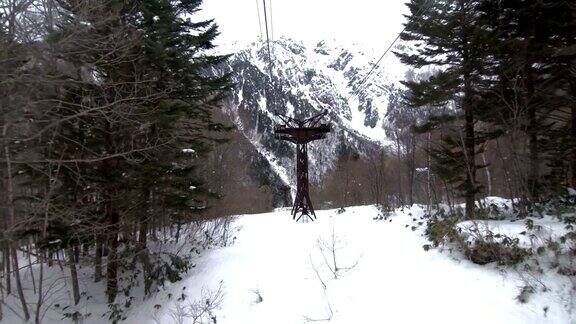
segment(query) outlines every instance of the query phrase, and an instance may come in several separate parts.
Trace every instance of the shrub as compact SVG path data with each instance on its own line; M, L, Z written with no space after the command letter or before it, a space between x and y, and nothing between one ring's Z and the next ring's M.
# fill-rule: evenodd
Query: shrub
M491 203L487 205L477 209L475 212L475 218L479 220L502 220L506 218L504 213L502 209L507 207L506 206L502 207L500 207L493 203Z
M469 260L474 263L482 265L494 262L505 265L515 265L523 261L531 253L527 250L519 247L516 240L512 240L506 237L504 240L500 241L479 239L464 250L465 254Z
M531 254L529 251L518 246L519 241L501 234L494 234L490 231L483 233L477 230L473 231L473 241L469 241L470 233L463 233L457 226L460 218L455 216L444 216L443 214L433 216L429 219L425 234L435 247L441 246L449 243L471 261L477 264L483 265L493 262L497 262L504 265L514 265L524 261L527 256ZM425 251L431 247L424 247Z
M425 233L429 240L433 243L434 247L437 247L444 244L446 241L451 242L459 241L461 238L456 227L457 222L455 218L449 219L440 219L436 217L432 217L427 224L427 228Z
M526 285L521 288L520 292L516 298L520 303L527 303L529 299L530 296L535 293L535 288L529 285Z
M378 215L373 218L375 220L386 220L393 214L393 210L390 206L382 204L377 204L376 207L378 211Z

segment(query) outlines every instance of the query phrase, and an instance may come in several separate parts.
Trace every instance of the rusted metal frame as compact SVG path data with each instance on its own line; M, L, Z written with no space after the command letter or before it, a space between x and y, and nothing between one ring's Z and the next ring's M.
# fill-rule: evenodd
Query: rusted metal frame
M296 168L297 182L296 195L292 211L293 219L299 221L304 216L308 219L312 220L316 219L316 215L311 200L309 193L309 187L307 145L309 142L325 138L326 134L331 131L329 124L320 124L321 118L327 115L327 111L323 112L305 120L299 120L279 114L276 115L286 124L275 126L275 137L281 140L285 140L296 144ZM301 215L296 219L297 214Z

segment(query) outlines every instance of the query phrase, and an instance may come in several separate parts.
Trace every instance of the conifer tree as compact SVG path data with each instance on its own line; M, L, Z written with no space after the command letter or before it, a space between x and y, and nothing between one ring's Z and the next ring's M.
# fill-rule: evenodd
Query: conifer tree
M78 206L88 196L95 208L88 213L75 215L98 226L88 229L95 234L96 253L95 272L96 280L100 279L103 252L107 252L107 290L109 303L114 302L118 289L119 256L118 251L120 229L135 221L141 229L136 250L145 254L146 238L153 213L162 215L158 226L165 226L173 222L189 221L204 205L200 199L201 182L193 172L203 153L207 152L214 132L226 129L214 121L211 111L227 86L227 76L215 77L209 70L227 57L207 55L206 51L213 49L212 41L217 35L217 28L212 21L193 22L191 16L198 11L201 1L123 1L112 0L104 2L60 1L63 20L60 28L51 34L50 39L58 49L58 56L79 70L88 72L78 76L73 82L65 83L58 95L58 106L51 110L54 121L45 125L53 134L54 154L64 163L74 163L75 168L64 168L56 195L65 199L61 206ZM73 222L69 218L62 226L69 229ZM144 269L148 269L147 259L143 257ZM196 154L183 154L183 149Z
M408 17L405 30L401 35L402 40L410 42L415 46L410 50L397 54L403 62L416 68L427 66L438 68L438 72L426 80L407 82L405 84L411 92L409 103L417 107L455 104L461 125L443 144L440 150L451 157L436 163L449 163L460 166L452 169L458 172L448 179L454 182L463 193L466 204L465 217L474 218L475 195L480 188L476 178L477 165L476 160L478 136L475 124L477 118L479 85L481 84L485 57L485 50L486 35L476 20L478 1L437 1L413 0L407 4L411 13Z
M526 135L528 144L527 168L525 178L526 198L533 202L539 201L545 191L549 194L556 192L566 183L565 178L572 149L574 144L570 139L570 97L571 87L570 62L574 59L574 55L562 55L562 48L568 48L576 39L576 8L567 1L527 1L521 0L493 1L485 0L479 8L481 19L493 36L499 42L491 44L489 51L493 60L491 73L493 77L488 92L489 96L484 97L485 104L491 112L490 122L495 126L500 125L505 131L512 124ZM550 174L543 178L543 169Z

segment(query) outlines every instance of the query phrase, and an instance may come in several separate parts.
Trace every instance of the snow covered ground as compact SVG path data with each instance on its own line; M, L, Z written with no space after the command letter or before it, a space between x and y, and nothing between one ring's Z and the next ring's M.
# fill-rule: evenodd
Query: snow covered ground
M481 266L451 256L436 249L425 251L422 246L428 243L423 235L424 226L417 226L424 211L418 207L397 212L386 221L373 221L378 212L374 206L348 208L345 213L338 214L336 210L318 211L318 221L305 224L293 223L288 211L238 217L237 223L237 239L234 245L214 251L199 261L194 273L187 279L170 287L170 292L177 296L184 286L187 293L196 292L196 298L200 298L200 291L216 290L222 282L224 296L220 309L215 312L217 323L301 323L330 319L330 323L576 323L576 318L570 315L570 287L568 279L546 277L549 292L538 294L524 305L515 299L527 278L517 271L493 266ZM133 311L127 323L153 323L152 317L162 323L174 322L174 310L178 302L161 292L157 297L143 304ZM332 254L324 248L323 254L319 247L319 240L325 247L330 245L335 237L337 266L350 270L342 270L336 280L328 265L332 265ZM158 311L153 311L156 304L162 305ZM189 317L185 323L193 323Z
M202 323L237 324L285 323L292 324L322 321L335 323L576 323L573 313L575 278L548 273L539 276L492 264L481 266L462 259L458 254L438 249L425 250L423 246L429 243L423 235L425 225L424 210L418 206L394 212L387 220L375 220L379 211L373 206L348 207L343 214L335 210L318 211L318 221L306 223L294 223L287 209L271 213L239 216L234 223L235 244L203 253L195 261L195 266L182 281L168 285L150 299L135 298L126 314L126 323ZM107 321L101 315L106 309L105 297L95 295L103 288L89 286L82 289L95 296L90 299L82 298L80 308L93 314L81 323L101 323ZM205 322L196 321L186 309L188 305L201 309L210 293L222 301ZM526 303L519 303L516 298L529 279L547 286L547 291L534 294ZM482 223L492 229L501 228L510 236L525 230L522 223L497 223L492 221ZM44 319L45 323L62 322L61 310L54 310L54 305ZM89 283L91 268L81 270L81 276ZM19 323L16 317L7 317L7 323ZM334 276L334 255L339 271Z

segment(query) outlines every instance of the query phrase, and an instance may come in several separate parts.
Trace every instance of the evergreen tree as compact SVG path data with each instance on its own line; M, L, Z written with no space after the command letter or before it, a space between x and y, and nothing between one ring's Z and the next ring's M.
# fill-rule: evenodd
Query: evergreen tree
M545 188L550 193L556 192L564 185L571 153L574 144L570 137L570 107L572 106L570 97L572 78L570 74L570 61L574 59L574 55L562 55L561 49L570 46L575 40L576 32L575 7L567 1L531 1L519 0L493 1L485 0L479 8L481 19L498 43L492 44L489 49L493 61L492 68L493 81L488 88L490 95L484 97L485 105L491 113L488 119L493 125L499 125L506 131L517 128L526 134L528 145L528 166L525 178L527 200L537 202L541 197ZM541 181L545 159L549 174Z
M95 219L101 229L96 236L96 280L101 276L102 245L107 245L107 289L109 302L113 302L118 291L118 241L120 229L130 223L138 223L140 231L137 250L146 257L142 258L145 270L150 270L145 250L150 218L162 214L160 226L192 220L192 216L203 209L201 182L193 173L203 154L208 151L215 133L226 128L214 122L211 111L227 86L227 76L214 77L209 69L222 61L227 57L209 55L205 52L213 48L212 41L217 35L217 28L212 21L193 22L190 17L197 12L201 1L120 1L113 0L100 3L86 3L80 6L74 1L61 1L64 23L50 38L59 48L59 56L81 69L89 71L86 80L78 80L64 87L59 100L61 108L53 110L55 118L60 118L56 135L57 147L53 153L66 163L71 162L80 164L69 176L62 177L61 196L71 200L69 204L78 204L78 193L86 187L97 204L96 211L100 216ZM195 152L194 156L182 153L183 149ZM149 292L150 282L144 288Z
M146 33L144 40L144 65L149 67L149 72L156 79L155 86L170 94L152 103L161 109L155 109L150 119L149 136L163 138L171 144L161 146L142 156L142 161L132 167L132 176L137 180L144 208L139 218L140 230L139 249L144 249L148 224L152 214L163 213L176 223L179 234L180 225L192 220L195 215L205 210L207 197L213 196L202 187L203 182L195 172L198 160L208 152L210 141L219 139L211 137L216 133L228 129L222 125L213 121L213 116L210 110L221 97L228 84L228 76L214 77L209 69L225 60L225 56L207 55L203 52L213 49L212 41L217 35L217 26L211 21L193 22L189 17L199 10L201 1L160 1L144 1L130 17L131 22ZM142 251L145 269L148 265L146 251ZM151 282L147 282L145 289L148 293Z
M450 155L450 159L436 160L437 163L450 163L455 166L464 163L462 167L452 168L458 173L447 179L455 183L463 193L466 203L466 218L474 218L475 196L480 187L476 179L476 172L479 167L476 163L476 149L479 139L475 125L477 120L479 88L482 82L486 57L485 49L488 36L477 21L477 13L478 1L438 1L412 0L408 5L411 13L408 17L405 30L401 35L401 39L413 43L413 50L397 54L403 62L416 68L427 66L438 68L438 72L426 80L405 82L411 93L409 103L413 106L440 106L454 104L458 111L459 120L462 124L442 145L441 150Z

